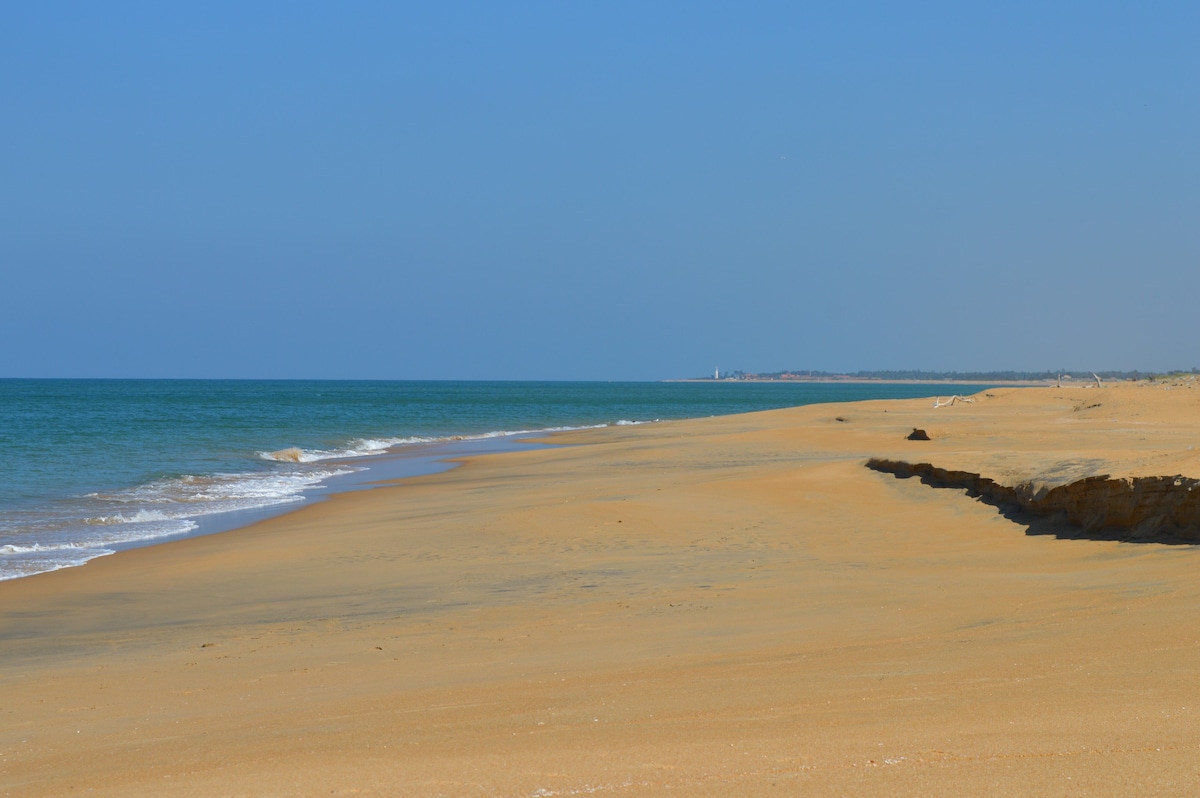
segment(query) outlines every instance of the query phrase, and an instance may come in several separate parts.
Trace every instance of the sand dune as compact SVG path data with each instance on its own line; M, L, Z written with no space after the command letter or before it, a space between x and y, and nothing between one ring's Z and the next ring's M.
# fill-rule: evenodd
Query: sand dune
M1189 545L1130 543L1114 519L1089 539L1085 522L1048 512L1034 529L967 495L865 467L871 458L972 474L1035 497L1101 475L1120 482L1171 476L1161 493L1183 507L1200 465L1200 388L1181 384L996 390L947 408L922 400L815 406L739 416L569 433L552 439L570 446L473 458L460 469L330 500L246 529L126 552L76 568L0 584L0 791L15 795L516 795L723 795L767 792L822 795L1191 795L1200 777L1200 551ZM1153 528L1188 538L1188 515ZM928 431L929 441L906 440L913 427Z

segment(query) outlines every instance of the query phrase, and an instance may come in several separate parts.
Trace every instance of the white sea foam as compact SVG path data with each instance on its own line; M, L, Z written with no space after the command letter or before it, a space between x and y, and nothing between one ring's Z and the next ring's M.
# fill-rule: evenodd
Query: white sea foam
M0 581L4 581L81 565L92 559L115 553L112 549L87 549L78 551L76 556L72 557L57 553L51 558L37 554L4 559L0 568Z
M373 456L384 453L391 449L401 446L434 442L437 438L411 437L386 439L362 439L353 441L345 447L337 449L306 449L298 447L291 447L269 452L259 452L258 456L264 459L277 462L310 463L331 460Z
M89 539L86 545L93 548L97 546L106 547L185 534L197 528L197 523L185 518L159 522L148 522L134 523L112 528L104 535Z
M183 534L196 528L197 524L188 518L164 519L150 521L109 522L101 525L102 530L90 529L96 519L82 519L80 527L60 529L57 539L26 544L18 543L7 543L0 546L0 557L37 553L62 552L81 552L109 546Z
M130 515L118 514L110 516L101 516L84 519L83 523L100 526L170 520L171 516L160 511L140 509Z
M197 518L220 513L261 509L304 501L305 492L317 488L330 478L361 470L353 464L340 461L373 457L402 447L462 441L476 441L607 427L609 423L534 429L498 430L462 435L427 437L361 438L332 449L291 447L258 454L261 459L273 462L262 471L192 475L160 479L121 490L90 493L33 515L10 514L0 521L0 581L83 564L126 545L186 534L198 528ZM613 426L649 423L620 419Z
M603 424L553 427L535 429L499 430L470 434L424 437L418 436L376 439L360 439L350 442L346 447L335 449L307 449L299 447L289 447L274 451L257 452L260 458L276 462L308 463L376 456L406 446L426 444L483 440L547 433L603 428L610 425ZM645 423L621 420L615 425L623 425Z
M28 545L7 544L0 546L0 554L23 554L69 550L77 550L85 548L73 543L53 544L45 544L35 543Z
M99 516L95 523L132 523L195 516L263 506L300 500L302 491L319 485L330 477L351 473L357 469L345 465L320 468L308 467L294 470L236 474L192 475L156 481L132 488L103 494L93 493L87 497L106 504L142 506L131 514L123 512L109 516Z
M193 475L158 480L124 490L88 494L52 513L22 522L4 523L0 540L0 581L76 565L113 552L115 547L186 534L198 528L197 518L225 512L260 509L303 501L305 491L318 487L331 477L359 470L350 466L315 466L301 464L280 470L252 473Z

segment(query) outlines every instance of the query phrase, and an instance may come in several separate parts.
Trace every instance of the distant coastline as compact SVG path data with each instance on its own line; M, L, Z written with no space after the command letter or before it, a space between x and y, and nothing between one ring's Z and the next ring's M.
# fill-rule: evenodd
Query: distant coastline
M1126 371L1070 371L1064 370L1045 372L994 371L988 372L937 372L889 370L840 373L806 370L790 370L768 373L749 373L739 370L724 372L715 369L714 375L664 381L671 382L784 382L866 384L983 384L1032 386L1071 383L1090 383L1098 380L1118 382L1147 380L1152 381L1200 375L1200 368L1164 372Z
M662 380L662 382L681 383L774 383L793 384L797 383L822 384L843 384L950 385L1005 385L1034 387L1055 384L1056 380L954 379L892 379L849 376L841 377L783 378L748 376L749 377L693 378L685 378Z

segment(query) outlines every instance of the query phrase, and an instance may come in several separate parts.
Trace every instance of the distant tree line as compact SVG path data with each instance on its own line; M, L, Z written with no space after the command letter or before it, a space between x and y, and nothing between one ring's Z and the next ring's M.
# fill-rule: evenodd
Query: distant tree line
M907 370L865 370L853 372L833 372L797 369L766 373L747 373L738 369L721 373L721 379L762 380L778 380L789 381L811 379L911 380L957 382L971 382L1014 381L1025 382L1052 381L1060 379L1091 379L1093 373L1105 380L1136 380L1200 374L1200 369L1194 367L1189 370L1179 370L1167 372L1119 371L1081 371L1073 370L1039 371L977 371L971 372ZM714 379L709 375L700 379Z

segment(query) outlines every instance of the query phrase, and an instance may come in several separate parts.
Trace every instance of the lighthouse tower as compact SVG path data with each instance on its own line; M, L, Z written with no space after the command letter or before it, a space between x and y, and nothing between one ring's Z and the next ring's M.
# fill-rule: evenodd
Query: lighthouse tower
M720 379L719 374L719 368L715 368L717 369L714 369L714 380L718 380Z

